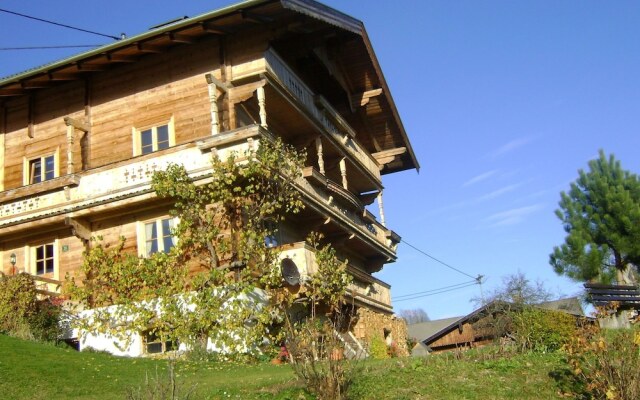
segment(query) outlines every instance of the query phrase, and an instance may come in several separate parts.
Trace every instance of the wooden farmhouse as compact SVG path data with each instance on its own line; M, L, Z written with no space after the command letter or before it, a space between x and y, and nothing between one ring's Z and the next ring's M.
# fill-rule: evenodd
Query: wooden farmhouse
M508 325L503 317L507 313L521 309L523 306L503 301L495 300L464 316L442 319L413 324L408 326L408 335L416 340L416 344L412 351L413 355L422 356L432 353L453 350L481 347L494 342L499 339L501 334L509 333ZM576 318L576 324L593 321L593 319L585 316L579 298L571 297L537 304L533 306L539 309L566 313Z
M168 204L158 201L150 187L151 176L171 163L182 163L195 181L207 178L212 153L224 157L232 151L243 152L269 134L308 152L303 177L297 184L307 207L279 227L278 245L303 275L314 271L314 253L303 241L311 230L321 231L348 263L354 279L348 294L363 316L349 334L359 339L379 334L404 343L402 327L393 315L389 284L371 275L396 259L396 247L401 239L384 220L382 175L420 168L363 24L350 16L311 0L250 0L191 18L180 19L108 45L0 80L0 270L7 274L26 272L35 276L45 292L58 294L66 274L76 275L92 236L103 236L105 243L116 243L121 236L126 238L125 250L144 256L156 251L167 251L172 245ZM366 207L378 207L377 218Z

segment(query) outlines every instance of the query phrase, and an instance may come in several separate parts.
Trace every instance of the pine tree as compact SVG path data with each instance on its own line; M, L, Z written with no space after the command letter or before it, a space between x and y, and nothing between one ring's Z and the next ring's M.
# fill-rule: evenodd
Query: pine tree
M601 149L598 158L589 162L589 172L579 171L579 178L572 184L568 193L562 192L558 210L556 214L562 222L567 233L564 244L555 248L550 257L550 263L558 274L563 274L580 281L597 281L609 284L612 280L625 281L624 275L630 268L636 272L640 262L640 181L636 175L622 169L619 162L611 155L607 158Z

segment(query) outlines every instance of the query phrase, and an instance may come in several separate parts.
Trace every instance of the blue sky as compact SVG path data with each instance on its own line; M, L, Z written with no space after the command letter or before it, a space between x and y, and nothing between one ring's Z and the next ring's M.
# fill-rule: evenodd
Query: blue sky
M530 279L543 281L552 292L574 295L582 286L556 275L548 264L548 253L565 238L562 226L554 214L560 195L601 148L620 159L624 168L640 173L640 2L625 1L607 2L593 1L413 1L327 0L328 4L364 22L422 168L385 177L385 213L388 224L409 243L472 276L486 275L485 293L501 283L501 277L521 271ZM151 26L184 15L193 16L232 2L193 0L189 2L111 0L39 2L3 0L0 7L112 35L140 33ZM401 243L398 262L389 265L377 276L393 285L394 297L469 282L467 277L445 267ZM111 40L0 13L0 47L55 45L104 44ZM465 314L474 309L470 299L481 294L478 286L471 287L394 304L396 309L422 307L433 319ZM78 51L0 51L0 76L10 75Z

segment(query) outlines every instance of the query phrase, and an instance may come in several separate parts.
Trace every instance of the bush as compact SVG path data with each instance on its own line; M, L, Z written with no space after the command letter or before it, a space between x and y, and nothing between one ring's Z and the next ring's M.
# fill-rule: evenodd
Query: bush
M532 307L526 307L520 310L512 312L512 321L513 335L517 345L523 351L554 351L558 350L570 340L576 334L576 322L575 317L563 312L539 309Z
M565 376L565 380L569 380L568 387L572 388L572 394L577 397L616 400L635 400L640 398L640 330L636 329L604 330L594 325L581 329L578 335L570 340L565 348L566 354L566 360L570 368L571 375Z
M369 341L369 354L372 358L377 359L386 359L390 357L389 350L387 345L384 339L379 335L373 335Z
M0 332L24 339L48 341L55 341L61 334L60 322L61 308L59 302L49 299L39 300L35 283L31 275L24 273L12 276L0 275Z

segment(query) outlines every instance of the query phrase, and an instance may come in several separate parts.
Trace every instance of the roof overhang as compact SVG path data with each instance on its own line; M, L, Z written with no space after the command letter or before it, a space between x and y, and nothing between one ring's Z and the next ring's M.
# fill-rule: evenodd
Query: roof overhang
M135 62L146 54L163 52L172 46L189 44L209 35L227 36L259 24L270 24L294 14L314 19L362 38L358 48L358 68L363 68L352 73L364 73L376 77L375 83L368 82L358 89L363 93L376 92L380 97L371 102L373 107L379 109L384 122L373 129L383 142L378 152L404 150L387 158L392 157L382 173L386 173L415 168L419 170L419 164L412 148L369 38L362 22L323 4L310 0L248 0L193 17L179 20L122 40L51 63L0 79L0 100L27 95L43 88L55 86L66 81L81 80L92 74L109 69L118 64Z

